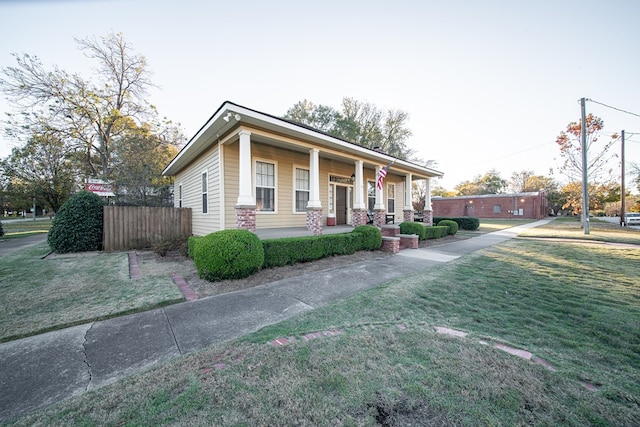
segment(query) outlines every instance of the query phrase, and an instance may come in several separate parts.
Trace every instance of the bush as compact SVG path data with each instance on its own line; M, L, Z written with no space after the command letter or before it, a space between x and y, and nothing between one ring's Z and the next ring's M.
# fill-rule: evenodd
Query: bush
M269 268L286 265L292 265L298 263L311 261L331 256L352 254L356 252L359 248L361 240L359 234L347 233L330 235L269 239L262 240L265 256L264 268Z
M457 222L450 220L442 220L437 223L437 226L445 226L449 227L449 235L455 235L457 232L459 227Z
M448 235L449 231L449 227L447 226L425 226L426 239L436 239L440 238L445 237Z
M478 229L480 224L479 218L475 217L457 217L453 218L439 217L433 217L433 223L436 224L443 220L450 220L454 221L459 225L459 229L466 230L474 231Z
M230 279L238 279L247 277L261 269L264 263L264 251L262 243L256 235L248 230L238 229L230 229L212 233L197 240L193 250L194 262L200 278L211 281Z
M356 227L355 227L352 233L356 233L361 235L362 241L359 249L366 250L379 250L382 244L382 235L380 229L374 226L370 225L361 225Z
M104 203L100 197L90 192L82 191L72 196L57 212L48 235L48 242L53 251L59 253L90 251L95 251L100 249L102 243L103 225L103 209Z
M203 237L201 236L190 236L187 241L187 256L192 259L194 258L194 254L195 246L197 241Z
M401 234L415 234L419 236L419 240L426 240L426 234L425 227L422 223L416 222L404 222L399 225Z
M4 236L4 232L2 222L0 222L0 237L3 236Z
M187 241L187 237L176 237L174 238L153 243L151 249L152 247L153 252L157 254L162 257L166 256L167 252L172 251L177 251L183 256L187 256L188 252Z

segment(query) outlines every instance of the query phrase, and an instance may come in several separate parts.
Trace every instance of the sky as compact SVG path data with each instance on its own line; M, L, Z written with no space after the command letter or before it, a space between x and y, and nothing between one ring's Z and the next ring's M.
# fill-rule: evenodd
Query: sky
M92 63L79 51L73 39L121 33L136 53L146 56L156 88L150 92L149 101L158 108L160 115L180 123L185 135L190 139L225 100L280 117L301 99L338 108L346 96L386 109L400 109L410 114L408 125L413 134L406 143L423 160L434 160L444 176L434 184L451 190L458 184L494 169L507 181L513 173L525 170L546 176L561 163L555 139L570 122L580 120L580 98L587 98L586 110L604 119L604 134L627 131L626 164L640 163L640 117L601 104L640 115L639 57L638 53L640 4L637 0L502 0L395 0L251 1L143 0L0 0L0 67L16 65L12 53L37 55L49 69L55 66L91 79ZM0 157L7 157L14 143L0 135ZM0 98L0 114L12 110L9 102ZM552 176L561 181L565 178L556 172ZM612 149L620 152L619 142Z

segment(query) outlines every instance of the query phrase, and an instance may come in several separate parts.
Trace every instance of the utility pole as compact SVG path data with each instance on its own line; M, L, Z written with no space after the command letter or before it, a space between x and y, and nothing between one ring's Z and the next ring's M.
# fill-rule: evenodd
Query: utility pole
M626 205L625 182L625 130L622 130L621 133L621 201L620 226L626 226Z
M589 220L588 209L589 205L588 194L588 176L587 149L586 134L587 136L586 109L585 104L586 100L585 98L581 98L581 134L582 156L582 206L584 234L589 235Z

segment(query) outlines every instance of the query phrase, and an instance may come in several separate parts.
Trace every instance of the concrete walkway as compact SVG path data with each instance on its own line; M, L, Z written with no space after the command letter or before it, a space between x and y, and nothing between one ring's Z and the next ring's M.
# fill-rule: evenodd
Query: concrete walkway
M87 324L6 343L0 345L0 422L35 411L72 396L82 394L176 357L227 341L356 293L429 268L515 237L524 229L546 224L548 219L468 239L427 248L402 250L399 254L324 271L310 273L245 290L182 303L155 310Z

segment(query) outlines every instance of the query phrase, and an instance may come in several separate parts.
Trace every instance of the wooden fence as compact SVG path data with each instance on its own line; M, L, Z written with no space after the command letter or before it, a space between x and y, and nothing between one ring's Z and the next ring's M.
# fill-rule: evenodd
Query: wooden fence
M153 244L185 236L192 236L191 208L149 207L125 206L104 206L103 251L117 251L152 246Z

